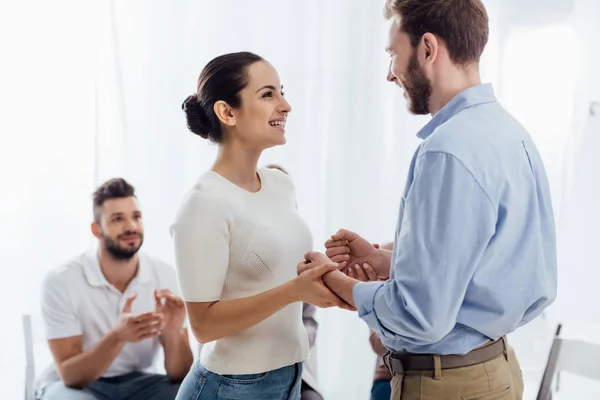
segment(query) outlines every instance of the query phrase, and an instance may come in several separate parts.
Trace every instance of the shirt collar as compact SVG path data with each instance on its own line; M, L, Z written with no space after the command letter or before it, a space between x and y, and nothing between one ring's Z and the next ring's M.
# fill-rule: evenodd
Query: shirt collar
M91 250L84 254L85 261L84 264L84 271L87 282L92 286L111 286L110 284L106 279L100 267L98 257L97 250ZM148 273L147 268L145 268L144 257L139 252L139 264L138 271L132 282L143 283L147 283L151 281L151 277Z
M475 86L465 89L449 101L417 134L418 138L425 139L428 137L440 126L457 114L462 111L473 106L497 101L491 84L480 84Z

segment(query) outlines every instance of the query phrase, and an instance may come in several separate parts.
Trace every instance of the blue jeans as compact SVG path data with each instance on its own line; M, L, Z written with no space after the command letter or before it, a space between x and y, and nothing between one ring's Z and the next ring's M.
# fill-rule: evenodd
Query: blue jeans
M300 395L302 368L301 363L262 373L242 375L220 375L209 371L197 361L192 368L182 383L179 391L176 400L252 400L256 399L265 400L300 400Z
M43 400L122 400L174 400L177 394L180 384L171 382L165 375L153 374L138 372L133 372L125 375L109 378L102 378L93 382L81 390L73 389L66 387L62 381L57 381L45 388L42 392L40 399Z
M378 380L373 382L371 393L371 400L390 400L391 396L391 385L389 380Z

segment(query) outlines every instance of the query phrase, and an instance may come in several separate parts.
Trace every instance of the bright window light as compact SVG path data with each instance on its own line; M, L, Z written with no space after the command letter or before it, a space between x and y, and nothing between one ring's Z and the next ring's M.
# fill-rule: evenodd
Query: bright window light
M562 167L557 161L562 159L565 140L567 139L573 112L572 107L575 92L577 60L577 42L575 34L571 28L563 25L514 33L507 44L503 68L503 102L515 117L523 123L533 137L546 163L550 173L556 172Z

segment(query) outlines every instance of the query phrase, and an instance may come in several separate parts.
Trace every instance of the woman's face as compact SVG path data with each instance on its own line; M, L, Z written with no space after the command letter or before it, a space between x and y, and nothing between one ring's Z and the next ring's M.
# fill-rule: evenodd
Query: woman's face
M264 149L285 143L285 126L287 117L292 108L284 98L277 71L268 62L262 61L252 64L248 69L248 85L240 92L241 106L233 111L235 118L235 128L233 134L239 140L249 147L259 149Z

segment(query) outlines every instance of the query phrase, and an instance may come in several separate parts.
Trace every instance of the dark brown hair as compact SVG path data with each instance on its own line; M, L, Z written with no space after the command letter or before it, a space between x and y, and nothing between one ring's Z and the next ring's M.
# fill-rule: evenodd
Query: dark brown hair
M182 108L186 115L188 129L195 134L216 143L222 142L223 134L220 122L214 111L214 104L218 101L224 101L234 108L241 107L241 99L238 93L248 85L248 67L256 62L264 61L262 57L249 52L239 52L226 54L215 58L206 65L199 76L197 87L197 93L187 97L183 103Z
M95 222L99 222L101 213L100 211L102 206L106 200L118 198L125 198L135 196L135 188L122 178L112 178L101 185L93 192L93 213Z
M487 12L481 0L386 0L384 15L388 19L398 15L401 20L401 30L409 35L412 46L416 47L425 33L431 33L443 39L448 49L451 60L456 64L464 66L474 62L478 62L488 41L489 25Z

